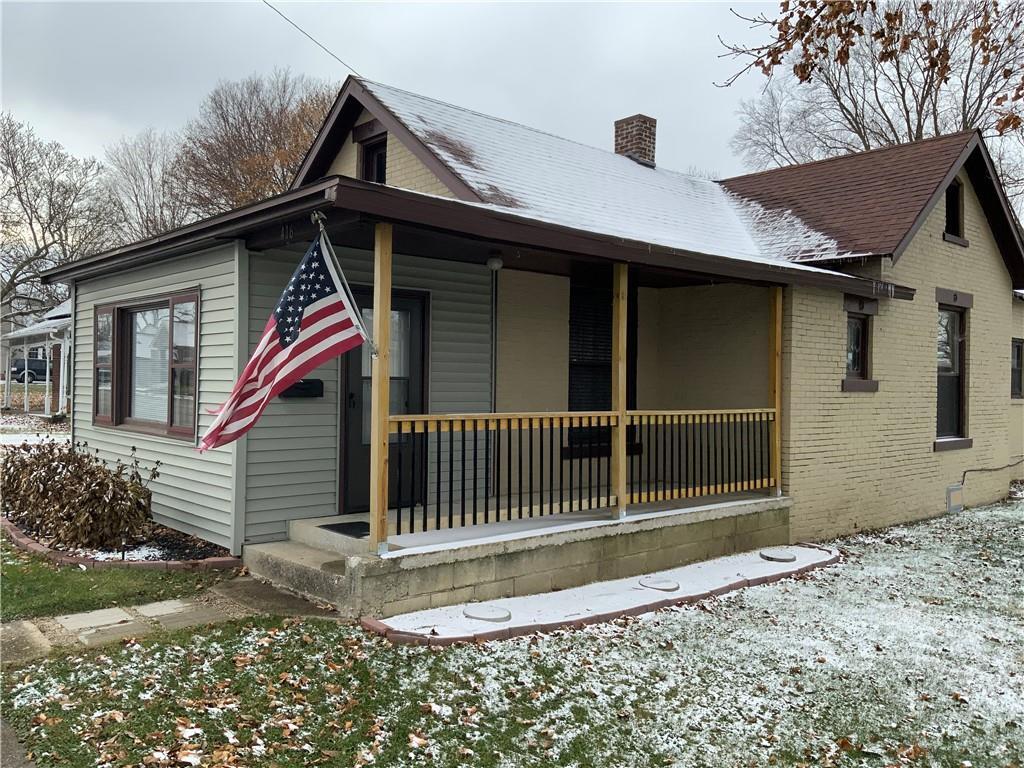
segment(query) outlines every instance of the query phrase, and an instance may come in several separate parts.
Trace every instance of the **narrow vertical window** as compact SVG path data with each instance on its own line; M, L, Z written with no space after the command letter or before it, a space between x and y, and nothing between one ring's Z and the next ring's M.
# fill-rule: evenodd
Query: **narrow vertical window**
M858 379L868 379L868 354L869 320L867 315L855 313L848 313L847 320L847 340L846 373L847 378Z
M360 176L363 180L382 184L386 183L386 158L387 140L385 136L371 142L364 143L361 148L361 171Z
M964 374L965 330L965 313L960 309L952 307L940 307L938 315L937 359L937 436L941 438L952 437L965 437L965 378Z
M945 234L958 238L963 238L963 184L955 178L947 188L945 196L946 209Z
M94 418L97 423L110 423L113 415L113 378L112 374L113 354L113 311L110 307L96 310L94 325Z
M170 429L189 434L193 434L196 409L197 329L197 300L193 297L174 298L171 303L171 334L172 344L169 358L171 394Z
M1013 339L1011 347L1011 397L1018 399L1024 398L1024 339Z

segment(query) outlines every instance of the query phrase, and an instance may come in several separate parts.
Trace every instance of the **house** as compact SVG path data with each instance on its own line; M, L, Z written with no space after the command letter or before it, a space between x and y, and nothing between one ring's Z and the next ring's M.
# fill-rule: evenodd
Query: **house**
M254 573L334 602L347 612L387 615L428 606L567 587L778 543L831 536L940 514L969 469L962 497L972 505L1003 498L1024 448L1020 361L1024 318L1024 256L1021 237L982 137L972 132L716 182L668 171L656 165L656 122L642 114L616 122L614 153L356 77L348 79L287 193L49 272L46 279L70 284L74 311L73 436L112 459L136 447L142 460L164 462L152 493L156 519L241 552ZM313 213L319 211L381 352L374 360L365 346L317 370L304 385L273 403L245 438L200 456L195 443L229 390L315 230Z
M48 416L54 413L67 413L70 396L66 366L67 358L62 351L70 348L71 334L71 301L64 301L43 313L41 319L20 328L4 331L1 360L3 364L4 381L11 381L10 385L4 387L3 404L4 408L19 406L26 412L30 412L29 385L34 382L43 384L47 390L43 400L43 414ZM25 364L25 361L50 361L49 366L42 362Z

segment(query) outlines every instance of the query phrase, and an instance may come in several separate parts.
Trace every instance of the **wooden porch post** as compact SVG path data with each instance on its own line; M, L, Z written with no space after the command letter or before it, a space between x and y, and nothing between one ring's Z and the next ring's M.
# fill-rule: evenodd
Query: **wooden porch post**
M782 494L781 470L781 431L782 367L783 287L773 287L772 292L770 322L770 331L769 388L771 405L775 410L772 434L772 450L771 473L774 480L777 494Z
M378 351L371 364L371 428L370 451L370 533L371 551L380 554L387 552L388 522L388 487L390 348L390 325L392 278L392 223L376 223L375 234L372 337Z
M617 262L614 266L613 281L612 345L612 409L617 415L616 425L612 428L611 449L611 478L616 499L613 515L617 520L625 517L628 494L627 483L627 442L626 438L627 380L627 342L628 264Z

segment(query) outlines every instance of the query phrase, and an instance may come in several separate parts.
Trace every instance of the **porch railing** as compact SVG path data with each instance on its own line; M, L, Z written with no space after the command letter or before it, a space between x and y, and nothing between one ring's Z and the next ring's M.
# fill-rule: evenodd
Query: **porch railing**
M613 477L612 434L620 419L618 412L588 412L410 415L390 416L389 531L398 534L457 527L619 506ZM625 415L626 504L639 504L775 487L773 435L775 408L699 411L628 411Z

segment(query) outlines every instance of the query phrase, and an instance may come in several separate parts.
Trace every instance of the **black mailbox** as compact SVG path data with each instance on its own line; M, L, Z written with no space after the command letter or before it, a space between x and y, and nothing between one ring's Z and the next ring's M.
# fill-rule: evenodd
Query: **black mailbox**
M323 381L319 379L301 379L280 393L279 397L283 399L300 398L322 398L324 395Z

